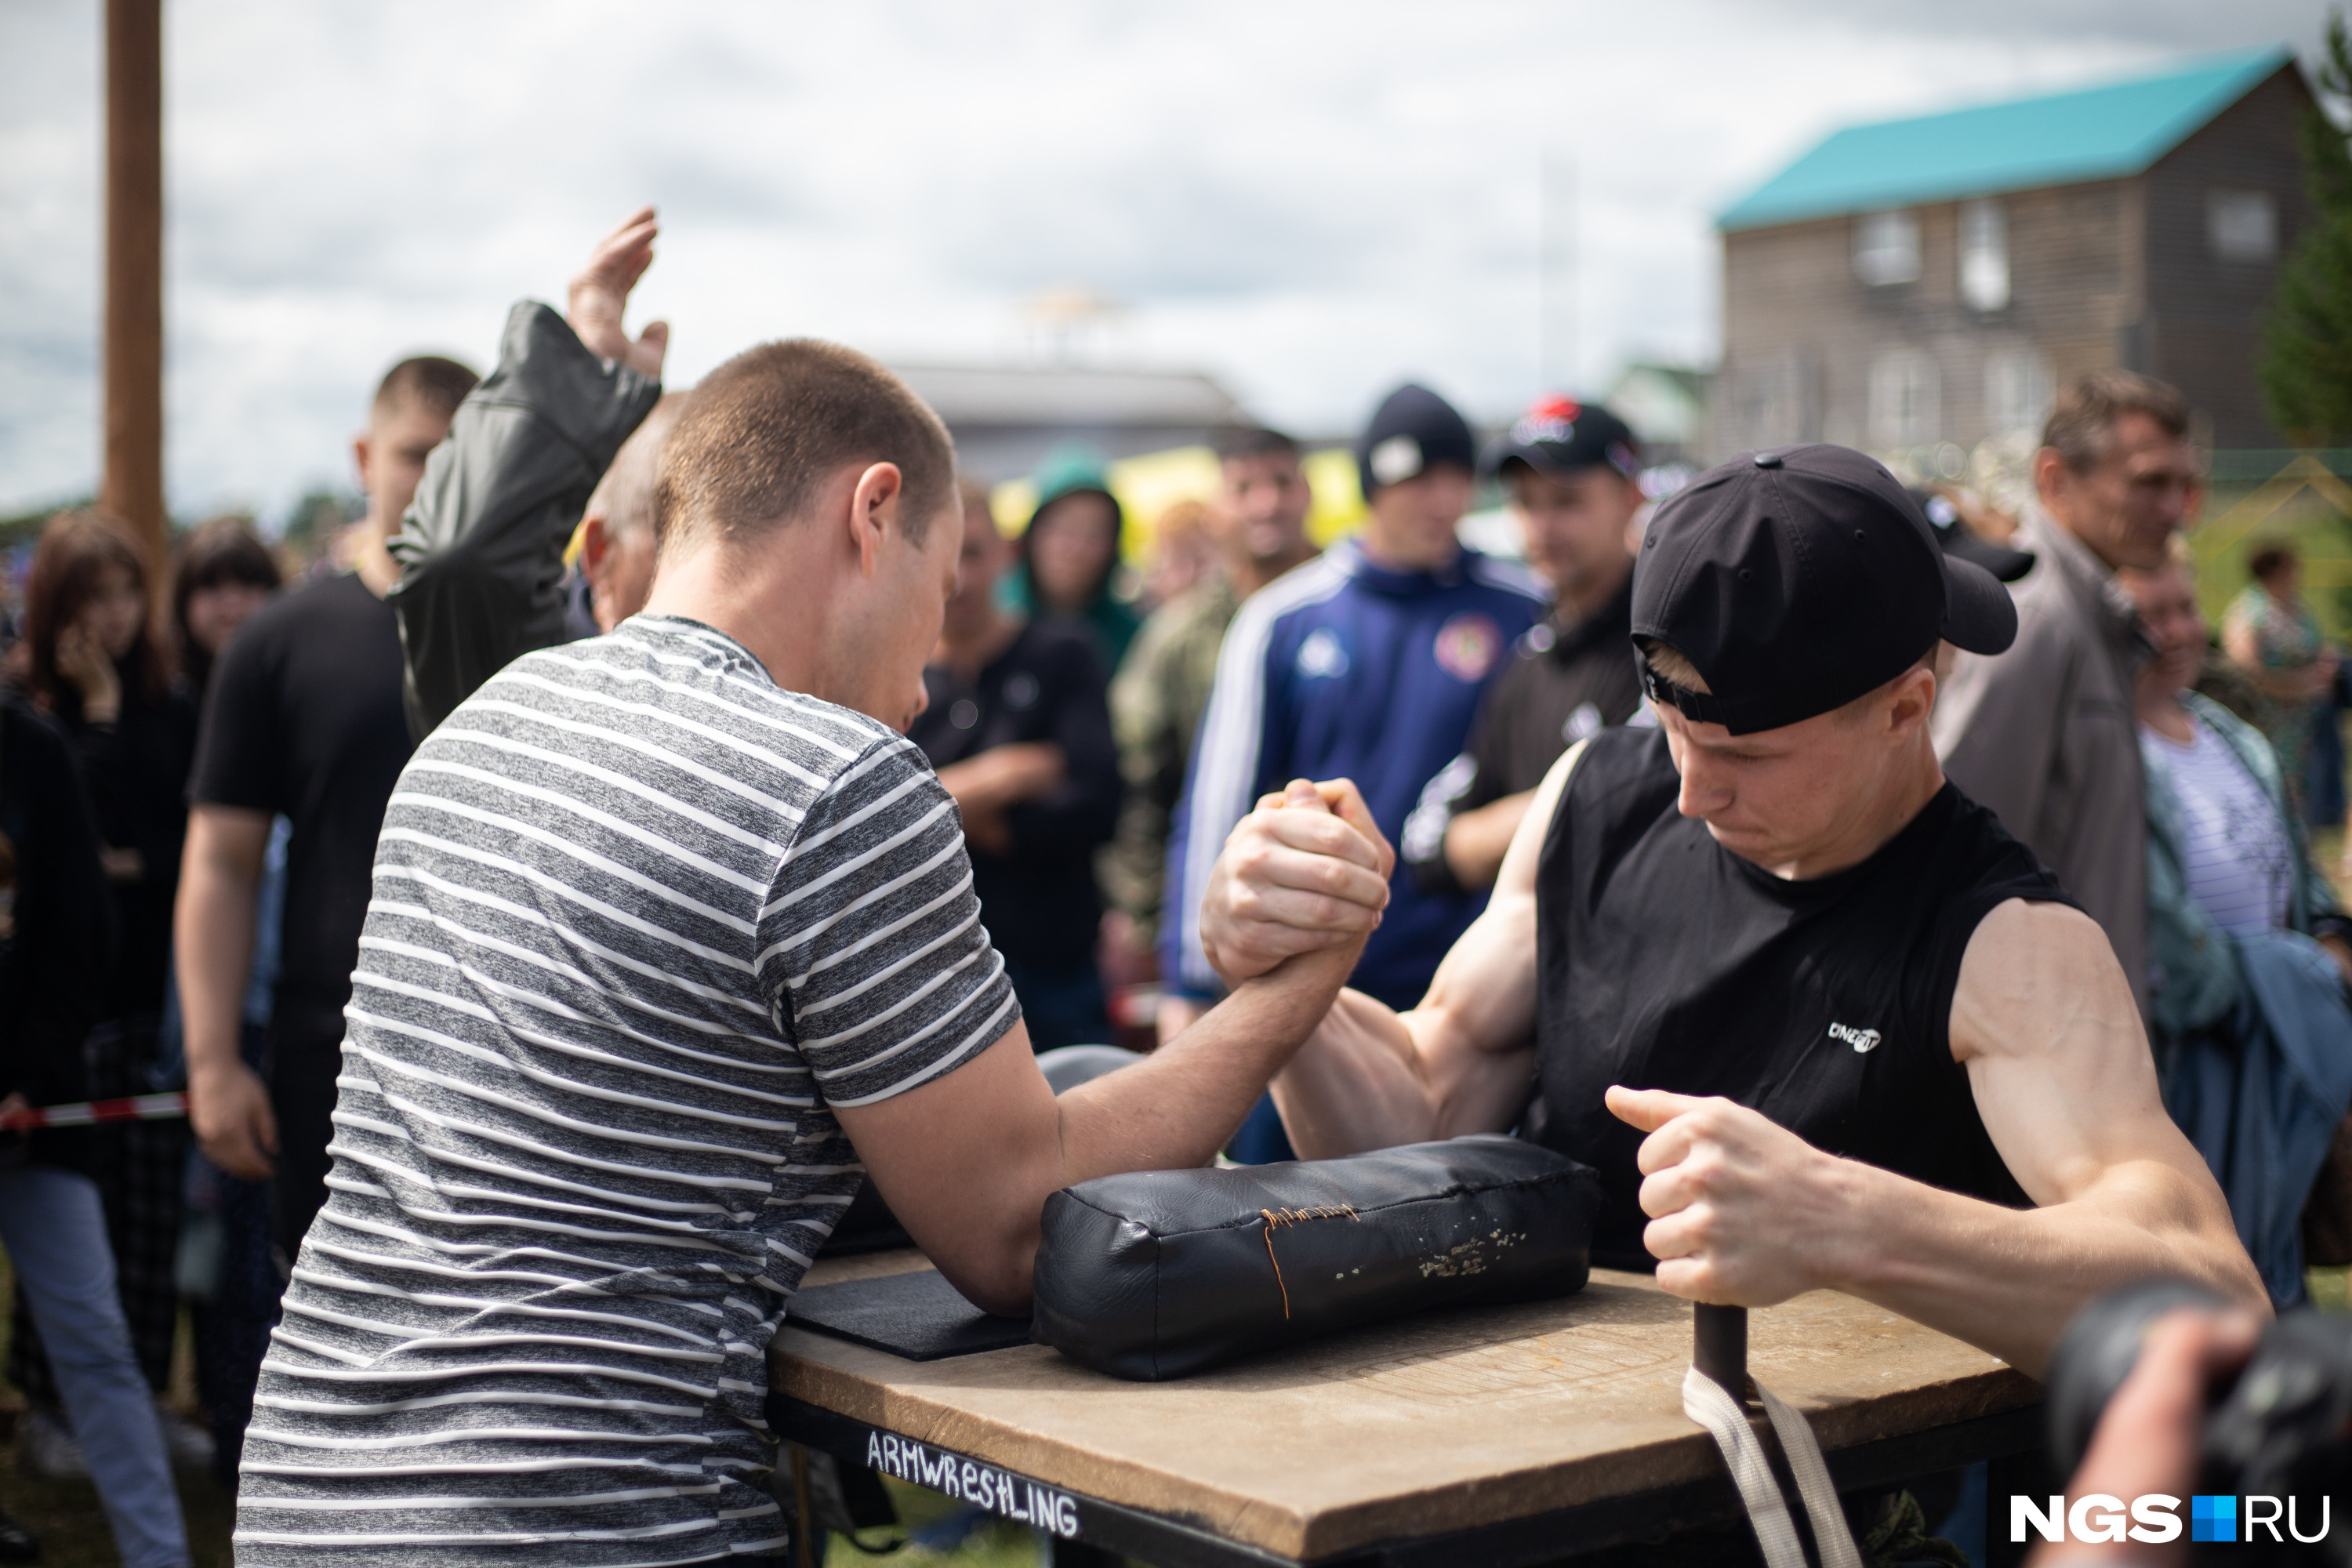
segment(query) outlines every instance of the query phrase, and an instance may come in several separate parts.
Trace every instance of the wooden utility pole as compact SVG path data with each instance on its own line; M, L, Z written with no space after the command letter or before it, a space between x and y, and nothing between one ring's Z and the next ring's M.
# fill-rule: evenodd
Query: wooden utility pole
M1547 149L1538 154L1538 229L1537 348L1538 392L1578 395L1578 353L1576 181L1577 168L1574 153Z
M105 0L106 179L103 374L104 420L101 505L137 529L151 558L151 584L160 590L163 580L167 527L163 488L163 195L161 0Z

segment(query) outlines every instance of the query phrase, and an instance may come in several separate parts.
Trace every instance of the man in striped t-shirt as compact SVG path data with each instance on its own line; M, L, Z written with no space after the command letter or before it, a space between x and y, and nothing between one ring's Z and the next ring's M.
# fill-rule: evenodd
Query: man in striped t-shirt
M300 1247L245 1445L236 1545L244 1564L677 1563L780 1554L785 1531L765 1486L774 1450L761 1418L765 1346L815 1250L866 1173L950 1279L983 1307L1024 1309L1045 1196L1103 1173L1205 1164L1345 976L1354 949L1305 958L1249 984L1169 1050L1056 1100L1038 1075L1003 968L981 924L955 805L901 731L923 704L921 671L953 584L961 527L946 431L890 373L853 352L803 341L757 348L716 371L691 397L663 459L657 578L648 609L605 637L524 656L460 705L403 773L384 822L344 1041L329 1201ZM1376 897L1388 868L1362 849L1334 874L1359 903ZM1331 819L1333 854L1368 842Z

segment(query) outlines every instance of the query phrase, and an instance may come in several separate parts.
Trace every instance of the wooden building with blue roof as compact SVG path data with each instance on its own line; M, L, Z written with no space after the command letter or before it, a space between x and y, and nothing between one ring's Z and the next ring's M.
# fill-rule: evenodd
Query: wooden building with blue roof
M2121 365L2174 383L2210 421L2210 439L2222 447L2282 447L2263 409L2255 374L2260 318L2305 216L2298 125L2312 96L2289 47L2279 46L2200 58L2158 74L2071 92L1839 131L1722 212L1725 358L1714 388L1711 444L1719 454L1803 440L1830 440L1883 453L1945 451L2038 427L2055 385L2084 370Z

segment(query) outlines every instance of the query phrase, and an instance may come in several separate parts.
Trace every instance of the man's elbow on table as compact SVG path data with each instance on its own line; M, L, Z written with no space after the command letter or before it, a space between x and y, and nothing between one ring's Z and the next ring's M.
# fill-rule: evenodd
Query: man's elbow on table
M1058 1109L1034 1063L1025 1024L1019 1022L961 1066L913 1089L869 1105L837 1108L836 1114L884 1201L929 1259L968 1300L986 1310L1011 1316L1027 1312L1044 1202L1062 1184Z
M1018 1023L961 1067L888 1100L835 1110L878 1191L912 1238L961 1294L987 1310L1012 1315L1027 1310L1045 1206L1055 1192L1095 1177L1130 1172L1198 1169L1209 1163L1289 1055L1327 1013L1359 955L1359 943L1283 962L1275 973L1245 982L1182 1037L1138 1063L1055 1097L1035 1063L1025 1026Z

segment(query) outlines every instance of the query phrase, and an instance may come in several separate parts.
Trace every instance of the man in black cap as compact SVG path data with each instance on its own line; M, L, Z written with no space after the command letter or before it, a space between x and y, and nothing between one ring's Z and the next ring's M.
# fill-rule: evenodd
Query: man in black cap
M1813 1288L1838 1288L1972 1342L2038 1375L2063 1325L2095 1294L2152 1273L2200 1278L2258 1310L2265 1297L2208 1168L2167 1117L2129 988L2105 936L1995 819L1943 779L1928 733L1942 645L1992 655L2015 636L2015 610L1990 574L1939 550L1919 509L1875 462L1841 447L1811 446L1734 458L1660 508L1635 565L1632 624L1658 728L1603 730L1554 766L1508 853L1487 911L1451 951L1421 1005L1405 1015L1345 991L1275 1084L1290 1136L1311 1157L1509 1127L1597 1166L1605 1190L1595 1261L1655 1268L1666 1289L1706 1301L1763 1306ZM1362 931L1380 918L1379 846L1325 808L1343 786L1264 801L1230 842L1202 914L1205 948L1233 982Z
M1554 591L1549 614L1526 633L1484 702L1465 751L1432 779L1404 826L1401 851L1421 886L1433 891L1483 890L1492 886L1509 842L1545 774L1569 745L1635 716L1642 695L1630 635L1633 522L1645 500L1638 480L1638 449L1631 428L1606 408L1552 395L1539 400L1487 451L1485 467L1503 479L1522 533L1528 563Z

